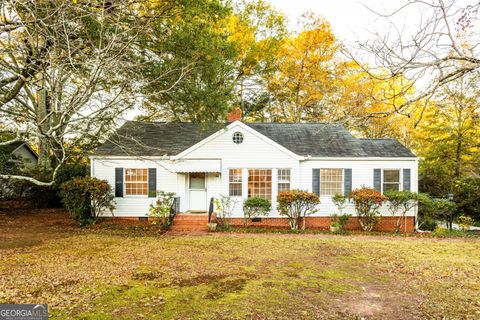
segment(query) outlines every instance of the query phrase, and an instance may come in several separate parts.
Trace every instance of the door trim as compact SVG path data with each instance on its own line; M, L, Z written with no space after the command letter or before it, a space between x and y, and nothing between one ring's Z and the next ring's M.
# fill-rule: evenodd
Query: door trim
M191 202L192 198L190 193L192 190L195 191L199 191L202 189L191 189L190 187L190 183L191 175L193 172L189 173L188 174L187 184L188 202L188 210L186 211L193 212L204 213L208 212L208 194L207 173L200 172L204 175L204 186L203 190L205 194L205 208L203 209L192 209L192 205Z

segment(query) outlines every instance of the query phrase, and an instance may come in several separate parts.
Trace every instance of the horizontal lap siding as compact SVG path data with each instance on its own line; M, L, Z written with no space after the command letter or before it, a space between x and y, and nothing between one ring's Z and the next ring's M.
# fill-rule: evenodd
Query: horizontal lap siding
M373 173L375 168L386 169L400 169L407 168L411 169L411 191L418 191L418 179L417 162L413 160L353 160L336 160L332 161L316 160L301 161L300 167L301 175L300 179L304 189L311 191L312 185L312 169L317 168L352 168L352 190L364 186L373 188ZM322 196L321 194L320 199L321 203L318 207L318 212L313 216L328 216L339 211L331 200L331 196ZM346 213L355 214L354 205L349 203L344 211ZM385 216L391 215L385 204L380 210L380 213ZM413 209L407 213L411 216L415 215L415 210Z
M268 169L291 168L291 188L301 188L299 177L299 161L283 151L246 130L240 127L235 127L225 131L219 136L186 155L185 158L197 159L206 158L215 158L222 159L222 170L220 180L214 183L214 190L209 190L209 196L219 197L221 194L228 195L229 187L229 169L234 168L263 168ZM243 201L247 195L243 194L243 198L235 198L237 203L233 215L239 217L243 216L242 205ZM232 134L238 131L243 133L244 139L243 143L239 144L232 143ZM273 203L277 199L272 199Z
M115 185L115 168L157 168L157 189L163 191L179 193L176 173L167 170L162 167L162 162L158 161L142 160L107 160L93 159L93 176L98 178L107 180L113 189ZM119 217L144 216L148 213L149 206L154 202L155 198L131 196L126 196L124 193L124 197L115 197L116 208L114 212L114 215ZM104 214L108 216L112 214L107 212Z

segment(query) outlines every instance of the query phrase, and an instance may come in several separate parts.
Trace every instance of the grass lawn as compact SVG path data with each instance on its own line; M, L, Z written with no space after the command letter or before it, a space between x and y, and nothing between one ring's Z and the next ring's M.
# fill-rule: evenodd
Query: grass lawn
M161 234L153 230L137 230L127 227L111 227L104 225L88 228L79 228L60 211L48 210L27 211L3 209L0 216L0 303L48 303L52 318L111 319L321 319L325 318L354 319L365 317L369 319L480 318L480 241L476 239L450 239L359 236L247 234L220 234L192 236Z

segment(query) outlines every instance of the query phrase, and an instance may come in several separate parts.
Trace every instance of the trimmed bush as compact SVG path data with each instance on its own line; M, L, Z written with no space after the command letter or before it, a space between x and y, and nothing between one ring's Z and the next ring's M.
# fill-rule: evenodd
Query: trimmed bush
M318 195L304 191L300 190L292 190L288 191L282 192L277 195L278 208L280 215L286 216L289 220L290 228L293 230L297 230L301 222L302 224L302 229L305 229L305 217L314 213L317 211L316 207L320 202Z
M72 218L78 221L83 225L95 223L100 214L106 210L109 210L113 216L114 204L114 196L111 187L106 180L102 180L91 177L79 177L62 184L61 191L62 203L69 212Z
M372 231L376 225L380 222L381 218L378 209L388 198L372 188L362 187L354 190L350 193L349 198L353 200L355 206L355 210L359 219L359 223L364 231Z
M245 226L247 226L250 219L255 218L259 216L267 216L271 208L271 202L266 199L258 197L250 197L245 200L243 204L244 222Z

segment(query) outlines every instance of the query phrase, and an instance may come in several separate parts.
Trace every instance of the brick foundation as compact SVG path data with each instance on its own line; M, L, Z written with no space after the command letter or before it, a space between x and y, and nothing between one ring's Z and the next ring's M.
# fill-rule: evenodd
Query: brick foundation
M288 218L261 218L260 221L254 222L249 222L249 226L254 227L277 229L289 229ZM331 218L329 217L306 217L306 229L323 230L330 230ZM377 225L373 231L393 232L394 230L397 219L396 217L382 217L381 221ZM345 229L351 231L358 230L362 230L357 217L351 217L345 228ZM415 224L414 217L406 217L406 227L404 222L400 232L405 232L405 228L409 233L414 231ZM244 227L244 218L229 218L229 222L232 226L239 227Z
M260 221L254 222L249 222L249 227L255 227L275 229L289 229L288 218L270 218L261 218ZM306 217L306 229L319 230L330 230L331 218L329 217ZM149 225L155 219L149 218L140 221L138 217L103 217L100 221L109 221L126 225ZM374 231L393 232L397 217L383 217L379 223L375 228ZM352 217L344 229L351 231L362 230L357 217ZM400 231L405 233L405 226L408 233L409 233L414 231L415 223L414 217L406 217L406 227L404 223ZM237 227L244 227L244 218L230 218L229 221L230 225ZM215 215L211 217L214 219Z

